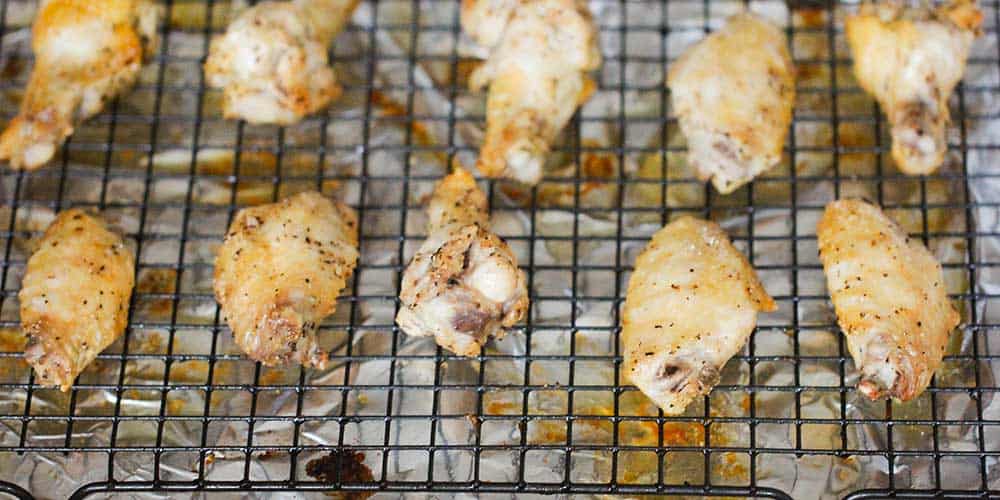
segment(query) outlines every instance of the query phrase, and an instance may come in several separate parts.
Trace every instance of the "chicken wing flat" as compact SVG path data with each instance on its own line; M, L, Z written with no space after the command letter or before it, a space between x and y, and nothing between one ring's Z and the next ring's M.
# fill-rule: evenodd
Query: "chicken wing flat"
M741 13L729 18L726 25L690 48L674 63L668 76L672 107L688 145L688 161L703 180L710 180L720 194L730 193L781 161L783 146L791 122L795 91L794 68L784 34L775 26L753 14Z
M358 258L357 220L355 212L345 205L334 202L317 192L306 192L289 197L277 203L262 205L241 210L232 223L215 260L214 290L223 315L233 332L235 341L250 358L270 366L284 364L292 361L322 369L329 359L317 343L316 332L321 321L335 311L338 296L352 274Z
M133 85L137 78L145 54L149 54L155 49L157 38L156 30L160 9L147 0L50 0L44 2L33 24L32 41L35 62L19 112L0 136L0 160L7 160L12 168L30 170L43 166L54 156L57 149L74 130L75 124L100 112L106 102Z
M485 63L474 71L468 83L474 92L488 85L485 136L477 166L485 175L497 178L510 178L531 185L538 183L542 176L542 168L552 143L576 110L594 92L595 84L586 74L600 66L601 58L597 43L597 31L588 10L582 0L462 0L461 21L463 28L472 39L489 50L490 54Z
M887 395L904 401L912 399L924 391L942 360L948 339L960 318L946 294L941 266L921 242L911 239L877 207L859 200L840 200L828 204L817 228L819 252L839 324L846 337L849 350L861 375L857 389L872 400Z
M293 0L284 2L264 1L245 11L228 28L226 33L213 39L204 69L208 85L223 89L223 113L226 118L246 120L251 123L289 125L297 122L305 116L323 109L342 92L328 63L327 47L349 19L359 0Z
M76 378L100 353L122 335L127 324L130 299L134 283L134 257L120 236L108 230L102 220L77 209L62 211L48 228L28 262L19 295L21 327L30 340L24 354L26 361L34 367L40 385L57 385L64 391L68 391Z
M853 55L855 76L863 88L875 97L887 116L891 127L893 160L902 172L915 175L932 173L943 163L947 148L946 132L949 121L948 100L963 75L970 48L982 22L982 14L973 0L956 0L935 9L924 7L906 8L902 2L888 1L862 6L858 14L847 18L845 27L847 39Z
M721 369L730 358L740 351L755 327L758 311L775 311L777 305L766 292L746 258L731 243L725 232L715 223L683 216L658 231L637 259L629 283L624 306L622 338L624 350L624 366L627 377L668 415L681 414L693 399L708 393L718 381Z
M477 356L488 338L502 336L503 328L512 326L523 318L529 302L524 272L519 269L514 255L507 244L489 230L486 198L468 171L458 168L437 186L429 206L428 238L419 249L404 273L400 296L402 304L395 321L405 333L415 336L434 336L438 345L464 356Z

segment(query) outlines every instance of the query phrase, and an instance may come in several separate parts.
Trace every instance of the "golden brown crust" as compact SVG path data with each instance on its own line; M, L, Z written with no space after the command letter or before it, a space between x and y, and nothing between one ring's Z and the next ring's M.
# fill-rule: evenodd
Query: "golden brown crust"
M848 16L845 22L846 37L854 59L854 73L861 87L876 98L890 121L892 140L892 159L902 172L915 175L933 173L944 162L947 151L947 130L950 120L948 101L955 87L962 78L971 45L982 23L982 14L973 0L955 0L936 9L924 7L908 7L905 3L892 1L864 4L856 15Z
M950 335L961 318L946 295L941 266L921 242L910 238L876 207L860 200L840 200L829 204L817 226L819 252L839 324L847 339L849 349L861 374L859 390L872 399L887 395L905 401L918 396L927 386L941 361Z
M102 220L77 209L62 211L46 231L36 251L29 260L19 294L21 325L29 340L25 353L26 361L33 366L40 385L57 385L67 392L81 371L104 349L116 340L124 331L127 324L129 303L134 281L134 258L120 236L109 231Z
M51 159L66 137L72 134L76 122L99 113L105 102L135 82L145 54L150 54L157 44L156 27L160 9L145 0L107 0L100 2L85 0L52 0L44 4L34 21L32 42L35 62L19 112L0 136L0 160L8 160L11 168L32 170L41 167Z
M542 178L542 168L552 143L574 112L594 91L595 85L586 73L599 67L601 59L598 48L596 27L584 2L576 0L465 0L462 5L462 26L466 33L490 52L487 61L470 75L469 86L474 92L488 85L486 131L476 168L489 177L514 179L527 184L536 184Z
M354 211L345 205L334 202L316 192L305 192L278 202L240 210L232 223L216 258L214 288L223 315L233 332L236 342L250 358L271 366L295 361L308 366L323 368L329 359L316 342L316 330L323 319L334 312L339 294L352 274L358 258L357 219Z
M713 222L683 216L658 231L637 259L629 282L622 314L622 335L625 375L669 415L681 414L693 399L709 392L714 386L725 363L740 350L755 327L758 312L775 310L777 306L764 289L753 268L743 254L733 246L725 232Z
M752 13L740 13L729 18L725 26L688 49L671 67L668 78L673 111L688 142L688 162L694 165L700 179L710 180L720 193L730 193L781 161L784 144L791 123L795 96L795 69L787 47L787 38L777 27Z
M413 258L404 273L400 295L402 306L396 318L397 323L407 334L415 336L434 336L438 344L460 355L476 356L489 338L503 336L504 329L514 325L526 315L529 302L524 271L519 270L516 258L507 244L488 229L486 196L476 185L472 176L460 167L438 184L430 204L429 236Z

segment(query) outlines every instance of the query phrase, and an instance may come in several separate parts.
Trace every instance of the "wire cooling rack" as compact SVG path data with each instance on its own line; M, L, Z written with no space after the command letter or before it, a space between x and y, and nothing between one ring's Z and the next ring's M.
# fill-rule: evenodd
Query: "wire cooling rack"
M342 490L350 494L391 491L653 494L864 498L998 495L999 417L992 406L998 353L989 346L998 324L990 316L997 253L989 251L999 234L979 223L998 206L995 171L997 136L973 131L998 126L1000 112L987 104L1000 90L1000 55L996 51L998 3L984 1L985 29L967 71L979 77L956 90L949 166L923 179L904 177L890 166L884 118L851 78L843 43L841 5L833 3L757 4L782 13L799 74L798 98L827 106L818 112L798 105L786 156L794 169L777 169L733 195L721 197L686 173L662 82L670 60L742 3L703 0L594 2L605 60L594 99L574 118L554 154L569 163L531 191L485 180L495 218L520 221L521 231L494 224L520 254L532 291L532 309L523 325L476 360L461 359L425 343L417 347L392 324L401 270L423 238L422 200L446 164L475 157L468 130L482 124L482 95L470 95L463 82L473 64L460 51L457 4L450 0L365 1L330 53L346 88L343 99L328 111L288 130L227 122L218 117L218 93L205 88L200 69L211 34L220 31L238 9L227 2L166 1L161 44L136 89L79 129L51 166L31 174L3 169L3 290L0 307L0 490L18 497L180 491ZM747 251L782 311L764 319L745 351L730 363L719 387L682 417L666 418L621 378L616 324L632 259L651 232L676 212L723 219L736 244ZM854 369L831 313L815 253L814 221L830 198L861 193L879 202L942 256L953 297L963 308L963 326L933 386L915 404L867 403L856 398ZM274 371L243 359L230 340L210 290L212 252L237 208L310 188L343 198L358 210L361 221L361 264L334 317L323 326L334 367L321 375L294 368ZM139 257L128 330L65 395L38 385L21 358L16 295L29 249L53 212L72 206L97 207L132 240ZM11 118L30 63L28 32L33 1L0 0L0 124ZM588 136L591 129L613 130L600 141ZM805 45L824 47L823 55L802 52ZM636 130L653 130L637 145ZM810 129L829 137L812 143Z

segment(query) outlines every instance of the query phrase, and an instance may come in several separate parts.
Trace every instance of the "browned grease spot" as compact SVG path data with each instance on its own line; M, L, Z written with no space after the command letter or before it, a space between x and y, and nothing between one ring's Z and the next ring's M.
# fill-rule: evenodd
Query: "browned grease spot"
M175 397L168 397L167 402L167 415L179 415L183 414L185 409L186 403L183 399Z
M617 160L611 152L591 151L586 151L580 154L581 162L579 176L588 179L579 184L579 195L582 201L589 195L596 195L599 190L616 187L611 183L617 174L616 164ZM545 206L562 207L573 207L575 203L575 183L567 180L555 181L557 182L543 183L538 188L538 202ZM523 203L530 202L530 191L516 185L504 183L499 187L508 196L514 200ZM569 165L551 173L560 177L571 177L576 175L575 166ZM597 148L604 147L598 142L591 139L584 139L581 144L583 148ZM606 202L611 204L610 193Z
M365 457L363 453L350 450L334 450L325 456L311 460L306 464L306 473L321 482L330 484L338 482L343 483L373 483L374 479L372 472L363 462ZM374 491L347 491L345 492L336 492L335 497L353 500L363 500L373 495Z
M377 90L372 90L370 94L371 103L377 106L381 112L381 116L386 117L405 117L409 115L405 107L394 100L385 94ZM426 125L416 120L409 120L412 137L411 137L413 145L422 146L434 146L435 142ZM441 151L435 151L430 153L445 165L448 157Z
M235 154L199 156L196 172L200 174L223 176L235 175L237 160L239 165L238 171L240 178L237 185L237 204L253 205L273 202L275 186L272 177L278 175L303 179L282 182L280 186L279 198L307 190L316 189L316 181L308 179L317 175L324 167L315 153L290 152L282 156L280 163L277 155L270 151L241 151L238 158ZM340 188L340 182L333 179L324 179L322 186L324 193ZM228 197L223 200L211 199L205 201L211 203L229 203Z
M22 57L14 55L7 58L6 62L0 70L0 77L7 79L11 79L22 73L26 64L26 60Z
M455 84L458 86L466 86L473 72L482 65L483 61L478 59L461 59L457 61L456 68L456 80Z
M821 8L803 8L795 10L802 20L802 26L808 28L813 28L824 27L826 24L826 11Z
M629 447L689 447L693 449L705 445L706 433L705 426L697 422L665 422L661 425L651 420L632 420L628 417L655 417L660 413L652 401L637 391L623 394L619 401L619 414L624 420L618 425L619 439L625 457L619 466L619 479L625 483L640 483L656 475L660 463L655 453L630 453ZM569 438L565 422L554 420L539 420L532 424L528 439L531 444L566 444ZM747 481L748 470L740 453L723 453L713 467L713 473L732 481ZM609 444L614 430L612 421L598 418L584 418L576 421L573 429L580 429L580 434L586 436L601 435ZM589 404L578 399L573 409L574 415L589 415L597 417L615 415L612 400L597 400ZM490 415L520 415L523 409L517 401L500 399L504 396L499 393L494 400L484 400L484 411ZM713 446L726 446L734 442L730 431L713 429L711 437ZM746 410L749 404L749 398L745 397L736 403Z
M176 290L176 270L167 268L148 268L140 270L135 291L141 294L173 294ZM155 297L140 302L142 310L147 319L154 319L163 320L168 319L171 313L173 301L168 297Z
M26 345L28 337L18 328L0 328L0 352L19 353L23 351ZM21 356L16 357L0 358L0 378L7 380L14 378L14 374L19 372L27 368L27 364Z
M19 352L23 350L27 342L27 336L18 328L0 328L0 352Z
M295 375L296 371L291 370L273 369L269 369L260 375L260 385L277 385L285 383L291 383L291 378Z

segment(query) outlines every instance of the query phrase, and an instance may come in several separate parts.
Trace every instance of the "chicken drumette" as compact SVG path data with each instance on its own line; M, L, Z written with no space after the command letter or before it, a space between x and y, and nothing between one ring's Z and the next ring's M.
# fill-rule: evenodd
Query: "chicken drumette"
M828 204L817 227L819 252L839 324L847 339L848 347L861 374L858 389L871 399L886 395L905 401L922 393L942 360L949 337L961 318L946 295L941 265L921 242L910 238L878 208L860 200L841 200Z
M680 128L687 139L689 163L694 166L700 179L710 180L720 193L730 193L781 161L783 146L792 117L792 109L795 98L794 67L786 46L787 39L777 27L752 14L742 13L731 17L725 26L687 50L674 64L668 76L673 113L678 116Z
M948 100L963 75L970 48L982 22L982 14L973 0L956 0L932 10L926 6L907 8L900 2L889 0L876 5L868 4L862 6L858 14L847 18L845 29L854 60L854 73L861 86L875 97L887 115L891 126L892 156L901 172L915 175L933 173L943 162L947 147L946 133L949 121Z
M776 310L774 300L767 294L748 261L731 243L725 232L716 223L684 217L667 225L655 234L637 260L628 287L623 313L624 366L628 379L669 415L681 414L694 398L708 393L718 381L721 369L730 358L740 351L755 327L758 312Z
M147 0L50 0L43 3L34 23L32 33L32 45L35 61L19 112L0 136L0 160L8 160L11 168L31 170L44 165L54 156L57 149L73 131L75 124L100 112L106 102L136 82L144 57L154 50L157 38L156 27L161 10Z
M316 331L323 319L334 312L339 294L352 274L358 258L357 219L354 211L345 205L334 202L317 192L305 192L279 202L240 210L232 223L215 261L214 292L237 343L248 356L267 365L278 365L292 361L319 368L325 367L329 356L318 345Z
M535 184L542 178L542 168L551 144L575 111L594 91L595 85L586 73L597 68L601 61L597 40L597 30L583 0L462 0L461 23L466 33L477 43L489 51L488 60L470 76L469 85L474 92L488 85L485 137L476 167L487 176L510 178L528 184Z
M127 323L129 304L134 281L134 258L120 236L108 230L103 221L80 210L72 209L60 213L46 231L35 252L29 259L19 294L21 326L29 340L25 353L26 361L34 367L40 385L58 385L64 391L69 390L79 373L123 333Z
M419 249L404 273L400 296L402 304L395 321L405 333L416 336L434 336L438 344L460 355L476 356L489 337L499 336L523 317L528 307L528 297L525 275L518 267L516 259L508 245L489 230L486 198L468 171L458 168L437 186L429 206L428 238Z
M252 123L294 124L307 115L323 109L340 94L333 70L328 63L327 48L349 19L359 0L292 0L280 2L265 1L245 11L229 26L225 34L213 39L205 66L205 73L208 84L223 90L223 114L228 118L245 120Z

